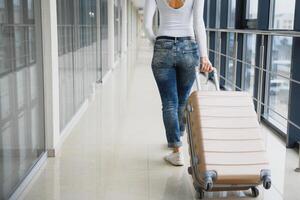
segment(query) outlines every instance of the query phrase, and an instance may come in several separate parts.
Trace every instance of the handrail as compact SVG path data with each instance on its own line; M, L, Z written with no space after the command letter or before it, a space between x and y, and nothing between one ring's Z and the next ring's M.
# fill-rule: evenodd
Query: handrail
M222 32L231 33L235 33L240 34L238 33L245 34L254 34L258 35L273 36L279 36L296 37L300 37L300 33L299 31L295 31L279 30L257 30L239 29L226 29L210 28L206 28L207 31L212 32Z
M259 78L261 79L259 83L259 88L260 93L262 92L263 84L262 78L264 73L271 75L275 75L286 79L296 84L300 85L300 81L291 78L291 77L278 73L276 73L263 67L264 60L265 47L264 49L265 43L263 39L260 45L260 61L259 66L254 65L243 60L237 58L237 56L235 53L234 57L227 55L221 52L221 41L219 47L220 52L209 48L209 52L215 53L214 54L219 56L219 66L220 64L220 59L222 56L237 62L248 65L259 71ZM273 35L271 36L283 36L296 37L300 37L300 32L292 31L273 31L251 30L229 29L222 29L208 28L206 32L219 32L234 33L236 38L238 34L253 34L262 35L262 37ZM258 118L261 119L261 110L262 106L270 110L275 113L283 119L287 121L287 123L295 127L300 131L300 125L297 124L281 114L271 107L263 102L262 101L261 93L257 98L253 97L253 100L257 102L258 106ZM241 90L243 89L237 86L236 81L232 82L225 77L220 75L220 78L231 84L235 88ZM234 47L236 46L238 41L234 39ZM244 68L246 65L240 65L238 66Z
M278 115L280 117L285 120L290 124L294 126L296 128L300 130L300 126L296 124L287 118L283 116L280 113L270 106L262 102L259 103L263 104L261 105L267 108L271 111ZM235 88L241 91L243 91L243 89L239 87L231 81L229 80L225 77L221 75L219 75L220 78L228 82L229 83ZM260 101L256 98L252 96L252 98L255 102L259 102Z
M300 85L300 81L296 80L282 74L273 72L269 70L265 69L262 69L259 67L250 63L244 61L222 53L216 51L211 49L208 50L211 52L222 56L233 60L243 64L248 65L256 69L261 70L266 73L270 74L271 75L276 75L283 78L288 80L292 82Z

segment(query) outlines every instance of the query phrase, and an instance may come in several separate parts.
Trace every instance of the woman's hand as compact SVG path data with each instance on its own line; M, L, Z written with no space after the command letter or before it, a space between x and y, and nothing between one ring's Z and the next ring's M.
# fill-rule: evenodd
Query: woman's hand
M209 57L201 57L200 66L200 72L209 73L213 71L214 69L211 63L208 58Z

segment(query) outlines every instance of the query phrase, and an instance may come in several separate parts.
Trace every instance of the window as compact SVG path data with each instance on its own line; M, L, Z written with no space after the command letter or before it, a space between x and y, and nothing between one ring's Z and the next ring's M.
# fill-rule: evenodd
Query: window
M220 62L221 54L220 56L221 50L221 43L220 36L221 38L221 33L216 33L215 36L215 49L214 56L215 54L214 61L214 67L216 67L219 72L220 70L220 64L221 60Z
M292 45L292 38L288 37L278 36L274 36L272 39L271 49L269 59L270 59L268 69L272 74L267 75L267 86L266 97L268 106L265 110L265 118L268 120L278 128L285 133L287 132L287 124L288 112L289 90L290 86L289 81L291 65Z
M37 23L40 18L40 1L20 0L0 0L0 139L0 161L1 165L0 182L0 199L8 199L17 187L30 171L36 163L45 152L44 109L43 72L42 49L41 34L41 24ZM29 23L26 13L30 13L32 19ZM37 8L31 11L31 7Z
M220 24L221 18L220 20L221 16L221 0L216 0L216 19L215 28L220 28Z
M76 1L72 0L57 0L58 32L59 63L60 93L60 127L62 131L87 98L93 91L93 85L101 75L101 70L99 66L101 62L101 53L100 42L97 36L97 28L101 24L96 20L99 15L96 9L97 8L95 0L80 0ZM100 74L96 73L100 70Z
M206 8L205 8L207 12L206 13L206 27L209 27L210 21L209 23L210 17L209 18L210 14L210 0L206 0L205 2L206 4Z
M255 68L254 66L256 62L255 63L256 55L256 35L252 34L245 34L244 37L244 42L243 59L245 63L243 65L243 74L242 85L242 89L249 92L252 96L254 94L254 90L255 72Z
M108 0L100 0L100 15L101 39L101 60L102 76L106 74L109 70L110 69L108 65L108 10Z
M4 26L7 22L7 8L6 1L2 0L0 0L0 24L2 28L2 30L0 30L0 75L8 72L11 68L11 67L8 62L9 58L10 58L9 51L9 46L8 42L10 37L10 33L9 28Z
M258 13L258 0L247 0L246 9L246 19L257 19Z
M28 11L27 16L28 19L34 20L34 6L33 1L35 0L27 0L27 7Z
M271 29L283 29L292 30L294 25L295 4L295 0L273 0L273 10L271 18Z
M228 28L235 28L235 19L236 11L235 13L236 5L236 0L229 0L228 3Z
M235 61L231 58L227 57L226 60L226 77L225 86L227 90L235 90L235 70L234 66ZM235 34L233 33L228 33L227 38L227 56L234 57L235 57L234 46Z
M117 60L121 53L121 44L122 40L121 36L122 20L122 2L119 0L114 0L114 12L115 20L114 24L115 38L114 40L115 60L116 58Z
M13 0L13 7L14 13L13 15L14 23L22 23L23 19L24 19L23 16L23 5L22 5L24 2L20 0Z
M5 23L7 20L7 15L6 2L4 0L0 0L0 23Z
M26 43L25 34L26 31L24 27L15 27L14 30L14 44L15 54L16 68L21 68L26 66L26 46L25 46L27 42ZM27 30L27 27L26 28Z

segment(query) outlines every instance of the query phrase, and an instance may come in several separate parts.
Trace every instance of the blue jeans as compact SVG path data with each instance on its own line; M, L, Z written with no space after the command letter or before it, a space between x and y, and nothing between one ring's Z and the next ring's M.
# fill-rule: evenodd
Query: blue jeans
M152 63L152 69L160 94L162 103L163 119L169 148L182 147L182 142L180 137L185 130L185 125L183 119L185 106L192 87L195 80L195 67L199 66L200 60L198 46L195 40L191 39L182 39L180 38L176 41L169 39L159 39L155 41L154 52Z

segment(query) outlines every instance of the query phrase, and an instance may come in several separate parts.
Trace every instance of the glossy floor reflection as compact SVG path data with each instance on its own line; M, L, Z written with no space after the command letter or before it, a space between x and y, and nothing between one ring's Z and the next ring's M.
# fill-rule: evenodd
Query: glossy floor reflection
M166 146L161 115L160 101L150 67L151 59L151 49L146 42L142 41L138 50L138 55L136 60L134 50L129 51L128 57L120 62L121 66L115 69L111 77L101 86L97 90L96 96L90 103L89 107L64 144L60 155L55 158L50 158L20 199L33 200L80 200L84 199L91 200L99 199L104 200L122 199L127 200L181 200L196 199L191 179L187 172L188 162L187 146L185 141L186 167L173 167L165 163L162 158L169 151ZM292 150L286 150L283 142L267 129L263 127L266 140L266 144L270 158L273 175L273 188L269 191L260 190L261 194L257 199L276 200L293 200L300 199L300 192L297 188L300 184L300 175L293 171L297 164L297 154ZM206 195L207 199L252 199L249 192L222 192L218 193L210 193Z

